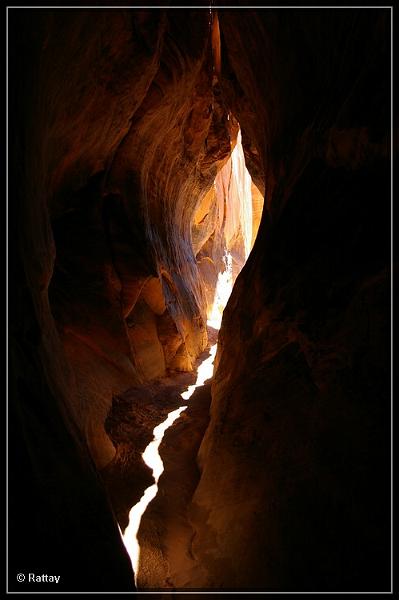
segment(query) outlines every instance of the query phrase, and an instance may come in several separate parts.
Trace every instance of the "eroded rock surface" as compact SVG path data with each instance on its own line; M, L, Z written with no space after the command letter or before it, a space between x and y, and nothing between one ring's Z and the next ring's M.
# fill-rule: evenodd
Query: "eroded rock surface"
M114 10L104 11L37 11L34 15L34 31L25 43L30 50L30 67L35 78L22 81L20 93L31 102L23 104L29 154L26 158L26 217L22 237L27 261L42 263L41 255L46 256L45 286L49 286L50 304L65 356L73 374L75 387L68 401L98 467L103 468L116 452L103 428L113 395L166 374L168 370L191 371L197 356L206 347L206 301L191 243L191 220L200 197L210 188L218 169L230 155L231 126L212 67L209 18L205 11L145 11ZM32 233L39 213L45 222L41 240ZM192 23L188 34L186 18Z

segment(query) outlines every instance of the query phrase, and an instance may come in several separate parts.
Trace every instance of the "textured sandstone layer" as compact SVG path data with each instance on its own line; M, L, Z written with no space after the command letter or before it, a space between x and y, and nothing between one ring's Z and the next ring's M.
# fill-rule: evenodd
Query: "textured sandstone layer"
M197 205L212 184L217 171L227 159L234 134L212 70L209 17L206 11L80 11L40 11L35 13L35 34L31 33L33 81L27 80L22 93L31 100L24 105L26 128L26 221L22 235L26 260L41 266L43 272L31 275L41 280L44 293L48 285L50 304L75 385L65 392L77 423L89 445L91 455L100 468L113 458L115 450L103 427L114 394L166 374L167 370L189 371L206 344L206 301L191 243L191 221ZM59 344L51 314L45 317L47 328L53 328L54 344ZM35 224L39 215L44 225L36 234ZM192 24L189 32L186 27L187 17Z

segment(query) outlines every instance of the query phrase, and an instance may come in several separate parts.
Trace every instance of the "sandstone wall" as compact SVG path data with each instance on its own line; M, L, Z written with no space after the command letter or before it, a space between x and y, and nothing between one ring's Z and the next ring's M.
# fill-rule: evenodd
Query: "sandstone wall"
M191 552L195 559L190 586L282 590L389 589L389 374L390 188L389 165L389 12L382 10L299 10L219 11L222 40L222 87L246 137L256 148L246 147L249 168L255 178L263 171L266 206L253 252L239 277L226 310L219 339L209 425L197 456L201 474L190 511L194 530Z

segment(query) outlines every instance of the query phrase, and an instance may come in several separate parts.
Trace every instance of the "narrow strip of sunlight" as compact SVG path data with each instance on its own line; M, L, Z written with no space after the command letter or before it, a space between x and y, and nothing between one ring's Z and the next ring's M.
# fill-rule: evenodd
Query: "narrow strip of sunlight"
M221 326L223 312L232 291L233 287L232 260L232 255L227 251L223 259L225 266L225 270L219 273L217 280L211 314L209 316L207 320L207 325L213 328L219 330Z
M154 438L148 445L142 455L142 457L147 466L152 469L152 473L155 481L151 486L147 488L139 502L133 506L129 513L129 523L122 537L124 543L131 560L135 575L136 587L139 568L140 552L140 548L137 536L142 517L149 504L155 497L158 491L158 480L164 470L164 466L161 458L159 454L159 447L166 431L179 417L187 407L184 405L169 413L167 417L161 424L154 428L153 433ZM206 380L212 377L213 371L213 363L216 353L217 343L210 348L210 355L198 366L196 382L187 389L187 391L181 394L182 399L187 400L190 398L196 388L204 384Z
M230 157L231 164L227 163L215 178L215 189L224 189L223 183L216 185L219 176L223 180L223 169L227 169L231 173L224 211L238 217L244 248L244 262L246 261L252 248L253 219L252 196L252 179L246 167L242 143L241 131L239 128L236 145ZM233 260L229 249L225 247L225 253L223 258L224 266L224 271L218 274L212 307L207 322L208 326L220 330L223 312L232 291L234 283L233 272Z
M238 195L241 230L244 242L245 260L247 260L251 250L253 220L252 207L252 192L251 188L252 180L250 175L246 167L242 143L241 129L239 129L237 137L237 142L231 156L232 166L232 175L234 178Z

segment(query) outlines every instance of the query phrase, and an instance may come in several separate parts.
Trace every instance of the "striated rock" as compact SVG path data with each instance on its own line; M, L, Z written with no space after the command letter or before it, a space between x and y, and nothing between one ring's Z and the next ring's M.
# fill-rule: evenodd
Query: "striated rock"
M19 99L25 117L29 155L25 157L26 229L34 225L37 213L45 217L47 230L42 243L32 232L21 232L27 258L52 253L45 273L51 309L77 389L67 399L77 424L87 440L93 458L100 469L110 461L116 452L104 431L104 422L113 397L135 384L165 375L167 369L191 371L196 358L206 345L206 301L191 243L191 219L199 197L211 187L217 170L229 157L231 126L212 72L209 24L206 11L192 11L190 36L186 30L186 17L179 11L133 11L116 9L108 11L70 10L66 18L63 11L35 12L35 33L30 34L31 70L36 76L23 82L22 97L31 98L29 106ZM158 333L159 319L166 311L167 315ZM55 328L50 314L46 319Z
M157 322L156 315L144 300L137 301L133 310L127 318L128 334L131 342L133 355L138 368L142 374L144 380L149 380L164 375L165 371L165 361L162 346L158 337Z

